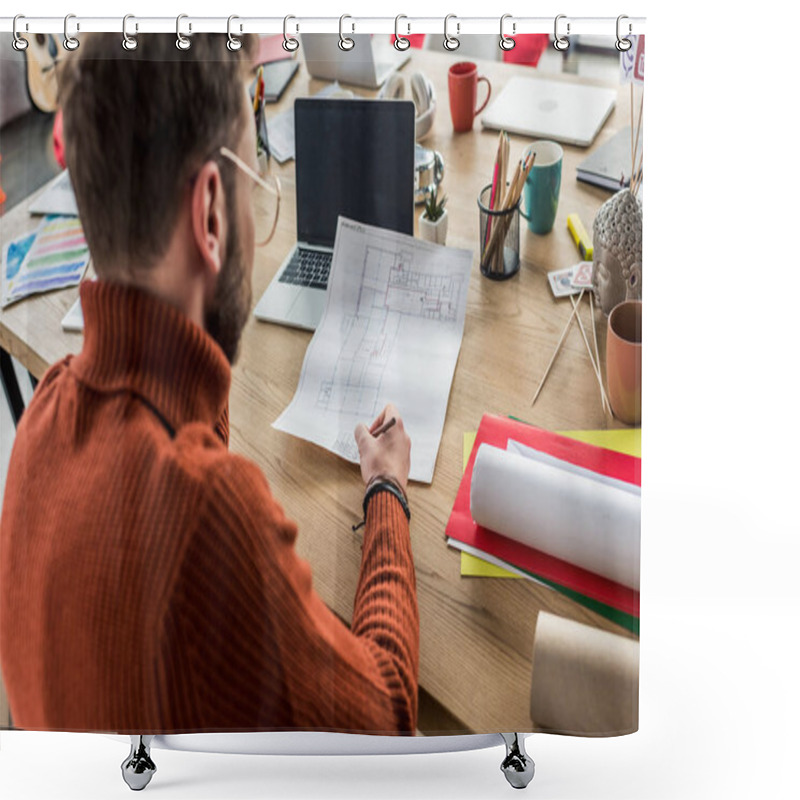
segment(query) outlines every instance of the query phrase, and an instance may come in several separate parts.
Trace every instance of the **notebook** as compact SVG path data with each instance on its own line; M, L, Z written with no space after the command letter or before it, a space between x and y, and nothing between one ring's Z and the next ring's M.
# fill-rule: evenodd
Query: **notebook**
M632 162L631 155L631 126L626 126L606 142L598 147L578 165L576 172L578 180L605 188L614 192L630 186ZM642 148L642 140L640 139L638 149L639 154Z
M411 101L383 100L300 98L295 101L297 244L288 255L256 306L255 318L315 331L324 311L328 277L339 215L370 225L413 235L414 219L414 183L415 115Z
M299 63L295 60L282 60L265 64L263 68L264 90L264 98L266 103L274 103L278 101L299 68Z
M496 100L486 109L481 118L484 127L500 130L540 139L547 139L585 147L591 144L615 106L617 90L563 81L515 76L507 84Z

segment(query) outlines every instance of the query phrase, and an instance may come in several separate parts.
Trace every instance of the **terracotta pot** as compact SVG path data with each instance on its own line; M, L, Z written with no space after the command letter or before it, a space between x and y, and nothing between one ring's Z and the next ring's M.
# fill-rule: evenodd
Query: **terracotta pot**
M609 400L615 417L628 425L639 425L641 420L642 350L641 338L642 326L642 301L628 300L615 306L609 315L606 345L606 363Z

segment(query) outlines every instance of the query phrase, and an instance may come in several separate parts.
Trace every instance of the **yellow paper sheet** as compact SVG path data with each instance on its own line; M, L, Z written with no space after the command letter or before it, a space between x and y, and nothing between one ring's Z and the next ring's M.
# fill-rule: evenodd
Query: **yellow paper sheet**
M562 435L590 444L641 458L641 429L630 429L575 431L560 431ZM487 562L466 552L461 551L461 575L469 577L487 577L518 578L522 577ZM462 470L465 470L477 435L477 432L465 432L463 439L463 463Z

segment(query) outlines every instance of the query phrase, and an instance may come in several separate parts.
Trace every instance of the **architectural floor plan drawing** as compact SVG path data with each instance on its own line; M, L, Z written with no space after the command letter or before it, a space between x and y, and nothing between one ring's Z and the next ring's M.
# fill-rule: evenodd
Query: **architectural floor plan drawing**
M458 301L465 286L462 276L428 274L414 269L414 253L404 249L397 253L374 246L367 246L364 258L363 278L354 314L347 314L342 316L342 347L328 380L322 380L317 406L323 410L347 411L361 415L365 418L374 418L379 412L383 377L395 348L403 317L456 323L458 315Z
M352 431L359 422L370 423L389 401L397 405L412 440L412 479L431 482L453 374L461 342L472 257L471 251L429 245L412 237L340 219L337 234L325 313L309 346L295 397L274 425L279 429L311 440L354 462L359 458Z

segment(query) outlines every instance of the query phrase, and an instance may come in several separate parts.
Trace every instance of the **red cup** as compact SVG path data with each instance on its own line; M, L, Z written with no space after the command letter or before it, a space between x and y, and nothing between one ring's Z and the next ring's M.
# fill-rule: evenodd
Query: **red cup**
M484 110L491 96L491 83L486 77L478 75L477 64L470 62L459 62L450 67L448 74L448 84L451 116L455 132L463 132L470 131L473 126L474 118ZM477 107L477 86L480 81L486 82L487 94L482 106Z

